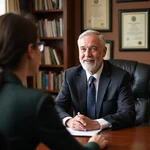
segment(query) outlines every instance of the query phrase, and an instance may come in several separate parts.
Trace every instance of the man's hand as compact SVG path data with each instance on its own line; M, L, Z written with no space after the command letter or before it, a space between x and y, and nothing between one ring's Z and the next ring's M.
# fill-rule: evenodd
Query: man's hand
M67 126L74 130L86 131L85 125L87 124L83 124L85 123L79 121L80 119L78 115L75 116L75 117L67 120L66 123Z
M100 124L96 121L95 120L91 120L91 119L79 113L78 114L78 118L81 123L84 124L84 128L85 127L87 131L92 130L100 129L101 128Z
M100 124L96 121L92 120L89 118L79 113L73 118L69 119L66 123L66 125L74 130L87 131L92 130L99 129L101 128Z

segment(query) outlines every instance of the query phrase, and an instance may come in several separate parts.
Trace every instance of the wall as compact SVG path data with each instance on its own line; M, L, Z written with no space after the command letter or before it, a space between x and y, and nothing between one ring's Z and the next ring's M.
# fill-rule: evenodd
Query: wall
M121 9L133 9L146 8L150 8L150 0L148 1L132 2L116 3L116 0L112 0L112 31L110 32L104 32L102 33L108 41L109 40L113 40L114 42L113 55L114 59L122 59L133 60L137 60L137 61L150 64L150 51L136 52L121 52L117 49L119 48L118 43L118 10ZM76 9L75 16L76 16L75 20L76 22L75 26L75 30L76 40L81 31L81 8L81 0L76 0L75 11ZM78 54L77 52L76 58L76 62L78 65ZM75 47L78 52L76 44ZM149 40L150 42L150 39Z

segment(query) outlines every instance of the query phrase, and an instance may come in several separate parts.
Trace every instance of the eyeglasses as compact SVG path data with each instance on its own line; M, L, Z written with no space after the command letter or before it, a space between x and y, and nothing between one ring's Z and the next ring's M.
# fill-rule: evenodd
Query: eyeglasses
M44 49L45 43L46 42L39 42L37 43L31 43L33 44L31 45L36 47L37 45L41 53Z

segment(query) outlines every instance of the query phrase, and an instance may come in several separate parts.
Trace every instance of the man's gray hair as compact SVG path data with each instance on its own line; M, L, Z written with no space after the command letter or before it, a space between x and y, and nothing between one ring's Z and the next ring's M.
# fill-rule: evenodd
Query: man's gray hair
M79 46L79 40L83 38L84 36L89 35L97 35L99 38L101 42L102 46L102 49L104 47L106 42L103 35L101 34L100 33L100 32L93 30L87 30L81 34L80 35L78 38L77 42Z

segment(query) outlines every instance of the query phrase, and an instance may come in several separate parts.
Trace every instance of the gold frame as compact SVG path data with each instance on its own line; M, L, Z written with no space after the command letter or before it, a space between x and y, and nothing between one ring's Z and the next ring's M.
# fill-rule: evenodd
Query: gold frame
M112 1L110 0L83 0L83 30L91 29L95 30L104 31L111 31L112 19Z

